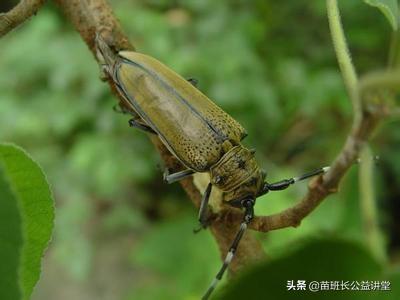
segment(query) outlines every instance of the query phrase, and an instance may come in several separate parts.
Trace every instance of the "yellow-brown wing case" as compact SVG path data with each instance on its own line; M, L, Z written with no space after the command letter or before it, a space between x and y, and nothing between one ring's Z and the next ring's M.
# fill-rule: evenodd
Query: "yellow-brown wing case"
M119 52L121 59L116 66L114 75L121 91L139 115L157 134L170 151L187 167L199 172L206 171L221 158L223 141L229 140L235 144L239 143L246 135L245 130L239 123L215 104L190 83L179 75L157 60L149 56L135 52L126 52Z

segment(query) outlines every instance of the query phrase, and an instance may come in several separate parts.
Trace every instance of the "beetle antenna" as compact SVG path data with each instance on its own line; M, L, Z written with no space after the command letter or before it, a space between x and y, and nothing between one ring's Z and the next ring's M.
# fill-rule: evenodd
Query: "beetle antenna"
M300 181L319 175L326 173L330 168L329 166L325 166L327 167L320 168L302 175L300 176L282 180L274 183L269 183L265 182L264 185L261 190L258 194L257 196L259 196L263 195L267 193L271 190L272 191L283 190L287 188L291 185L299 181ZM375 156L374 155L373 160L375 163L379 162L380 157L379 156ZM357 158L354 163L357 164L361 162L361 158Z
M203 294L202 300L207 300L216 287L219 282L222 278L225 272L229 266L235 254L239 244L246 230L248 225L254 217L254 210L253 208L255 203L255 199L246 199L242 201L242 205L245 209L245 212L243 220L240 226L239 230L234 239L226 256L223 264L216 276L209 287L204 295Z
M274 191L283 190L295 183L312 177L326 173L330 168L329 166L321 168L320 168L299 176L288 179L281 180L277 182L273 183L269 183L265 182L264 185L258 195L259 196L263 195L270 191Z

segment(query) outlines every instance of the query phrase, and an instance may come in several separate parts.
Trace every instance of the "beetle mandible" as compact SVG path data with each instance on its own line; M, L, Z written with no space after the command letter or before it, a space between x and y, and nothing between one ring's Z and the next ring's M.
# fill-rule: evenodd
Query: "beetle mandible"
M202 298L207 300L231 262L240 241L248 225L254 217L254 208L256 198L270 191L282 190L299 181L326 172L330 167L320 168L301 176L270 183L265 181L266 173L260 169L254 157L254 151L244 147L241 142L247 134L244 128L235 120L197 89L195 80L186 80L166 66L154 58L137 52L127 51L114 52L98 33L96 39L99 60L106 75L111 77L115 86L126 105L131 108L130 113L134 116L130 121L130 125L150 133L156 134L167 148L187 169L173 174L164 173L164 179L169 183L181 180L197 172L208 172L211 179L202 197L198 218L202 226L206 228L208 202L212 188L217 186L223 193L223 199L225 203L244 209L243 221L220 270Z

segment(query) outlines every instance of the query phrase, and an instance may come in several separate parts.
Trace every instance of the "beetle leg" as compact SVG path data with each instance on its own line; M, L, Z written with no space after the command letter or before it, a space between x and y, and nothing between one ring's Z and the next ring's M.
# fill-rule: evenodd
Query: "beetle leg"
M193 85L195 87L197 87L198 83L198 80L194 78L190 77L192 78L188 78L187 81Z
M202 228L206 228L207 226L207 213L209 198L211 193L212 187L211 181L207 186L207 187L203 195L201 200L200 207L198 215L198 219L200 223Z
M170 174L168 169L165 169L163 176L164 180L169 184L173 183L174 182L179 181L195 173L195 171L189 169Z
M129 121L129 125L132 127L134 127L149 133L156 134L157 134L151 127L143 123L136 119L130 119Z
M331 167L323 167L310 172L300 176L282 180L271 184L267 183L266 184L266 189L269 190L275 191L279 190L283 190L289 187L290 185L295 183L309 178L315 176L326 173L329 169Z
M239 229L238 233L236 235L226 256L223 264L213 281L202 298L202 300L206 300L208 299L220 280L221 280L226 270L229 266L235 254L239 244L246 230L248 225L254 217L254 210L253 208L255 203L254 199L246 199L242 201L242 205L245 209L244 217Z

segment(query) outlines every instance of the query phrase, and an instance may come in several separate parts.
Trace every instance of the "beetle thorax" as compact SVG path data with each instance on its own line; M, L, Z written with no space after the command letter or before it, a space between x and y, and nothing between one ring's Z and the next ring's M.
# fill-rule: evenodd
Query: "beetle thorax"
M223 155L221 159L214 165L210 169L211 180L212 184L216 186L225 192L228 192L236 189L246 183L253 181L258 181L260 171L257 163L254 157L254 153L240 145L233 147Z

